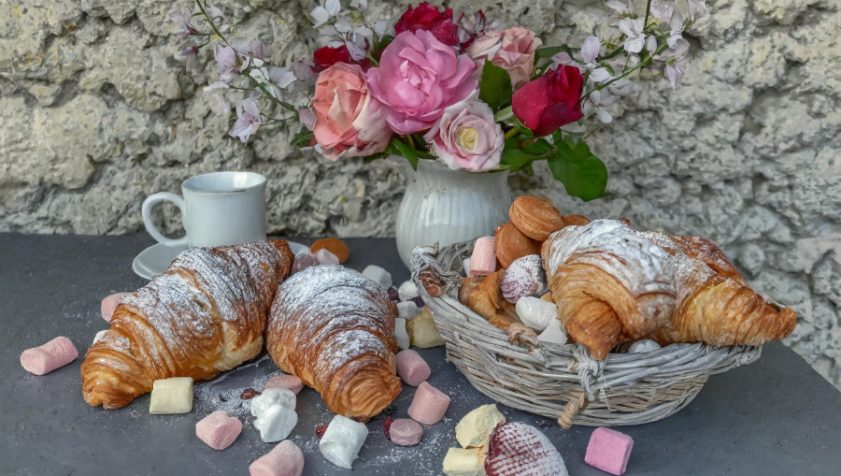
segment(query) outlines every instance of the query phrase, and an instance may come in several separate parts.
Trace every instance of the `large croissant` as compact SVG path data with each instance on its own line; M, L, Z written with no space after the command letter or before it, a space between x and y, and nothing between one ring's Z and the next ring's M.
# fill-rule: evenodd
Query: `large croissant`
M267 349L276 365L284 371L300 377L305 384L319 392L326 404L333 412L350 417L370 418L384 410L401 391L400 381L396 374L394 327L397 311L395 305L380 287L357 272L338 266L315 266L296 273L279 287L270 315L267 333Z
M793 310L772 304L746 286L736 270L716 245L702 238L670 236L651 232L638 232L617 220L596 220L586 225L566 227L552 234L542 247L542 255L553 299L568 333L574 340L586 346L595 359L603 359L617 343L651 337L662 344L682 342L703 342L714 345L758 344L788 336L796 325L796 315Z
M197 380L209 379L256 356L261 350L268 312L277 287L290 271L293 256L285 241L268 241L213 248L194 248L181 253L165 272L153 278L151 282L123 300L113 313L109 330L89 350L81 367L84 400L91 405L110 409L123 407L137 397L150 391L154 380L178 376L191 377Z

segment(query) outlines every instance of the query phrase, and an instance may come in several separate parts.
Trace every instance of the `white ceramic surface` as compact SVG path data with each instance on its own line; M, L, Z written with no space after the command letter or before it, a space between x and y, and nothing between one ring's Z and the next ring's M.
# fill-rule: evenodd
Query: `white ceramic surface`
M442 246L471 239L483 235L492 235L498 226L507 221L507 213L511 203L510 190L507 183L508 171L477 173L453 170L436 161L421 160L417 169L411 177L398 211L395 231L398 251L404 264L409 268L412 251L416 246L437 243Z
M143 220L147 231L161 244L176 248L186 246L220 246L262 240L266 238L266 206L265 199L266 177L252 172L216 172L194 176L184 181L181 188L183 196L167 192L162 192L151 195L144 200L142 207ZM156 204L167 201L172 202L180 209L186 235L180 238L174 239L163 236L155 226L152 219L152 209Z
M154 276L164 271L180 253L188 248L188 245L183 245L172 247L157 243L145 249L135 257L132 263L132 270L138 275L146 279L150 279ZM302 251L308 250L308 247L297 242L287 241L293 254L296 255Z

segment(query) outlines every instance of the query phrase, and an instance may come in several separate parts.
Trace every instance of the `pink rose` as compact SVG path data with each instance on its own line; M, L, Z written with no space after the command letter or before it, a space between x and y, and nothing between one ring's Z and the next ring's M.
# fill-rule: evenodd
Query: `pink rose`
M510 76L515 89L529 81L534 68L535 51L543 42L530 30L523 27L513 27L502 32L488 32L475 40L468 50L468 54L480 64L486 59L490 59L492 63L506 70Z
M473 171L482 171L495 168L499 165L504 144L504 137L500 125L495 122L493 112L487 104L477 100L473 96L446 109L440 119L431 130L423 137L430 145L430 151L439 158L452 169L465 169Z
M313 130L316 141L321 147L326 158L333 161L343 157L367 156L384 151L393 132L387 127L381 105L371 97L365 78L365 74L359 65L337 63L318 74L312 105L315 116L315 122Z
M473 76L476 66L467 55L457 55L453 48L442 43L429 31L419 30L415 32L407 31L400 33L384 51L380 59L379 67L370 68L366 74L372 95L385 106L387 123L397 134L405 135L430 128L441 116L445 108L465 98L477 88L477 79Z

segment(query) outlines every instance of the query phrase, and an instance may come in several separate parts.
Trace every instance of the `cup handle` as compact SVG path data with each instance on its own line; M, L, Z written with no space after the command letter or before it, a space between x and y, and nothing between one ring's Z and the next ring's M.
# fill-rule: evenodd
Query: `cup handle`
M152 219L152 208L159 203L168 201L174 203L180 210L183 218L185 213L184 202L182 197L176 194L167 192L159 192L149 196L143 201L142 208L142 218L147 232L157 241L163 245L173 247L187 245L188 240L186 235L180 238L174 239L164 236L156 227Z

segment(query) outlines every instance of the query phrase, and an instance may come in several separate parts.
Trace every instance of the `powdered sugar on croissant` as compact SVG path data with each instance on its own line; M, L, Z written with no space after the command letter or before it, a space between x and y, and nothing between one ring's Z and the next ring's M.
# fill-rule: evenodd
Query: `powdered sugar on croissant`
M596 358L604 358L613 346L620 342L652 337L663 343L700 341L715 345L758 344L788 335L794 328L796 316L792 310L770 304L746 286L719 248L707 240L690 237L674 237L652 232L639 232L618 221L598 220L582 226L569 226L552 234L542 247L542 254L552 295L569 335L586 346Z
M274 361L282 370L300 377L303 382L320 393L325 402L332 411L350 417L368 418L376 415L389 405L401 390L400 381L396 374L394 329L397 310L387 293L377 284L355 271L338 266L314 266L295 274L280 286L272 308L267 334L267 348Z
M181 253L165 272L153 278L149 284L124 298L113 313L109 330L92 345L82 365L83 395L88 404L110 408L121 408L138 396L150 391L154 380L178 376L199 380L208 379L257 355L261 349L268 311L278 283L287 275L291 267L292 255L286 243L281 241L262 241L237 245L212 248L193 248Z

